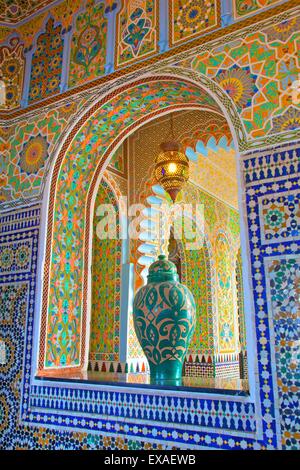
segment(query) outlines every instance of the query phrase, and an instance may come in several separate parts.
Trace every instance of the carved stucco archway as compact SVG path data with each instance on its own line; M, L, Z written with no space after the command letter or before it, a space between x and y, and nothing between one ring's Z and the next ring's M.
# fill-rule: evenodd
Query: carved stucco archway
M55 160L45 201L47 208L47 233L43 271L42 309L40 325L39 358L38 369L62 367L82 368L87 362L88 337L86 327L89 315L87 294L89 289L90 239L91 216L95 188L113 153L126 138L139 127L162 114L181 109L207 109L224 115L230 126L237 152L241 142L245 140L244 129L233 103L225 93L208 79L199 74L182 70L172 68L166 74L147 76L116 89L96 102L74 126L69 135L63 143ZM77 283L72 279L71 266L75 267Z

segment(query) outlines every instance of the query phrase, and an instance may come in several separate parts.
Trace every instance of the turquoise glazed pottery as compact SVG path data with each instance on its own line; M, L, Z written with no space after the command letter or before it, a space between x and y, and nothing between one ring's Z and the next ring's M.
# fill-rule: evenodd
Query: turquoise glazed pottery
M149 267L148 281L146 285L139 289L134 300L133 313L134 325L137 337L149 363L151 383L159 383L175 385L181 384L183 363L194 331L196 309L194 299L189 289L180 283L175 264L166 259L166 255L160 255L157 260Z

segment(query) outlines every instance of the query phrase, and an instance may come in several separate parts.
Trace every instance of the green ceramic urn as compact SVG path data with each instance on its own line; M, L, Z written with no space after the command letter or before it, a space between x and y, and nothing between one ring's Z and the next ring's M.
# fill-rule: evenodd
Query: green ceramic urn
M151 383L176 385L181 384L183 363L194 331L195 323L195 302L192 294L188 288L180 283L175 264L168 260L165 255L160 255L157 260L149 267L148 281L146 285L139 289L134 299L133 312L134 325L137 337L146 356L149 364L150 370Z

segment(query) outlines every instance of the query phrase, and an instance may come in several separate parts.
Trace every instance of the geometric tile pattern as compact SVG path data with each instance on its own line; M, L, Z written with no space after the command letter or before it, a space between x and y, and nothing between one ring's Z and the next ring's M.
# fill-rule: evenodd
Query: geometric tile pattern
M257 338L255 359L257 363L258 372L256 386L260 398L255 404L248 401L234 399L194 398L190 393L186 396L179 396L174 393L161 395L157 390L154 394L149 394L145 391L121 391L113 387L103 390L101 386L91 385L82 387L80 383L66 384L53 381L42 382L34 380L28 372L24 376L21 414L23 423L38 426L26 430L14 421L18 406L16 400L7 396L6 390L10 393L8 383L2 396L2 413L5 432L0 438L5 448L26 447L38 448L43 443L46 448L58 448L63 445L67 448L90 448L90 442L97 442L96 446L128 446L129 440L136 442L137 448L144 448L146 440L151 447L153 441L171 447L189 448L195 446L224 449L270 449L278 447L276 421L273 416L278 406L274 392L275 385L270 353L272 330L266 311L267 299L265 289L261 289L261 280L266 278L262 258L284 253L289 255L299 247L296 243L284 242L266 246L261 245L257 235L260 225L258 198L262 195L259 189L263 191L265 197L274 192L272 188L273 182L266 180L254 185L250 183L247 187L247 200L251 264L254 270L252 280L255 311L255 327ZM29 307L27 322L25 370L30 370L33 350L32 345L33 309ZM282 193L287 191L286 186L298 184L294 166L290 173L280 178ZM261 413L263 418L258 429L256 421ZM95 434L94 440L87 437L92 430ZM56 430L46 428L56 425ZM251 155L253 161L259 156ZM29 295L35 296L32 288ZM253 165L259 167L257 160ZM259 414L255 412L257 406Z
M300 325L299 306L300 284L300 257L285 257L268 262L267 268L270 276L269 285L271 312L274 324L275 340L275 351L280 411L280 418L283 448L291 450L300 450L300 402L299 398L300 386L299 380L300 372Z
M57 143L58 139L62 137L64 131L79 109L78 103L71 101L60 106L56 106L47 112L36 113L30 117L22 118L16 125L8 127L6 134L4 128L0 128L0 146L4 140L3 146L4 150L0 155L0 166L3 166L2 178L0 181L0 205L5 209L15 207L17 202L24 202L30 198L35 198L35 202L41 199L42 191L44 187L45 180L53 152Z
M104 74L106 50L107 20L104 16L104 11L105 7L103 2L95 4L90 0L84 12L80 13L76 20L76 25L73 32L70 53L69 78L69 86L73 87L85 81L94 79Z
M180 203L191 203L196 202L204 208L205 232L204 248L195 250L184 250L186 260L182 260L182 265L186 266L187 275L185 282L192 292L196 300L197 310L197 321L193 338L189 347L188 354L212 355L214 351L222 344L224 353L237 352L234 337L234 321L233 306L237 307L237 297L235 293L235 274L236 267L233 261L240 243L240 235L239 216L237 211L220 201L204 190L203 185L187 184L181 192ZM226 236L226 241L220 244L220 232L222 232L223 240ZM221 326L217 332L213 330L219 321ZM219 310L217 305L218 301L220 303Z
M264 172L264 158L257 152L252 155L249 160L245 160L244 167L255 170L253 174L260 174L262 180L248 183L246 193L246 203L248 215L248 220L252 276L254 299L256 310L257 354L259 365L259 373L263 380L261 403L263 416L266 412L269 417L271 412L276 413L279 408L276 396L270 399L270 391L273 386L271 378L272 374L267 371L272 358L271 350L274 345L274 333L276 339L276 324L268 319L267 308L269 301L269 295L267 291L268 283L268 272L263 265L273 258L292 256L299 252L299 242L291 238L269 244L263 243L260 236L264 222L259 210L261 198L265 200L274 198L274 190L277 190L277 196L285 195L288 189L291 194L299 187L299 165L288 164L295 154L292 144L286 148L276 149L277 157L276 174L275 179L268 170ZM286 342L288 335L288 324L285 318L282 323L280 339ZM285 359L277 354L277 369L282 367L286 370ZM293 414L294 404L285 400L284 407L288 409L287 414ZM284 390L287 395L293 396L293 387L286 386ZM277 377L273 374L273 382L275 387L281 387L280 379L275 383ZM274 434L268 421L266 431L267 435ZM283 280L282 287L286 290L288 284ZM283 297L279 291L278 296Z
M255 33L247 31L243 37L226 44L211 45L212 50L204 52L199 49L198 55L192 62L192 68L200 72L213 81L212 86L221 87L238 110L243 121L246 132L251 139L248 146L259 146L258 140L286 139L296 133L300 126L298 105L291 105L291 84L299 75L297 55L298 50L300 17L291 18L290 13L284 12L278 18L278 23L271 24L270 20L266 21L259 36ZM15 149L12 149L13 158L5 160L5 173L0 180L0 200L7 200L6 205L12 205L8 200L34 197L39 193L41 174L22 175L22 179L17 177L19 171L16 167ZM34 127L48 127L49 133L53 134L53 120L58 128L53 137L53 145L62 129L56 109L48 110L49 126L43 110L39 111L39 120L35 114ZM21 118L15 129L15 143L20 139L21 130L29 127L27 116L22 122ZM67 0L68 7L75 9L75 1ZM9 155L9 149L1 141L0 146L4 145L5 152ZM49 139L49 154L52 149L52 139ZM33 135L37 135L37 129L28 133ZM30 38L32 43L38 31ZM37 16L35 25L41 20ZM69 73L70 78L75 74ZM2 154L0 158L2 164Z
M241 252L239 248L239 250L236 259L235 267L236 281L237 300L238 314L239 340L239 344L241 351L245 352L246 348L246 332L245 317L244 294L243 280L242 263Z
M22 384L24 379L23 391L25 398L28 391L29 373L32 356L32 334L34 325L33 318L35 295L35 276L36 264L32 263L29 272L15 274L12 270L10 275L0 276L0 286L5 288L10 287L10 295L17 294L12 302L15 307L10 312L12 321L9 325L0 317L0 380L1 384L0 397L0 449L16 450L43 449L55 450L94 449L146 450L155 449L159 450L177 448L167 443L154 443L146 442L144 438L139 440L133 437L109 436L100 432L94 434L54 430L43 427L28 427L20 424L19 419ZM0 247L3 242L7 244L9 238L23 239L21 238L31 239L32 259L36 258L39 223L39 208L34 210L20 211L2 216L0 220ZM26 337L27 337L26 360L25 368L23 368L23 361ZM3 282L8 276L12 279L11 283Z
M49 8L44 10L37 15L34 15L17 25L13 28L14 33L18 34L22 43L24 43L24 48L28 51L34 47L36 43L36 39L41 32L43 32L45 24L50 17L53 17L56 23L61 25L63 33L70 31L75 20L79 10L83 5L82 0L63 0L52 2L56 4L51 7L51 0L46 0ZM0 41L6 41L12 32L12 28L8 25L0 27ZM2 3L14 3L9 7L16 8L16 0L0 0L0 17L1 19L2 7ZM25 3L43 3L36 0L20 0L20 4L22 1L22 13L25 13ZM21 9L17 9L20 14Z
M272 243L280 241L284 241L288 239L292 240L300 237L300 210L299 199L300 193L298 191L276 194L271 197L269 196L266 198L262 197L260 200L260 210L263 222L262 231L262 240L266 243Z
M25 0L13 0L15 1L7 0L0 0L0 10L1 12L0 17L0 21L5 23L12 24L17 23L22 20L43 8L49 5L56 0Z
M1 283L0 288L0 323L7 325L12 325L16 317L22 317L25 309L26 312L27 300L27 282L22 283L18 282L16 283Z

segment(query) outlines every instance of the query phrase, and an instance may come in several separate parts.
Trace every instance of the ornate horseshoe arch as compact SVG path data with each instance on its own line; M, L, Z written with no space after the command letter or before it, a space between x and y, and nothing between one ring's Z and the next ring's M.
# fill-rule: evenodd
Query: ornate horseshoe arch
M86 362L88 345L87 327L89 315L87 298L90 257L89 235L93 210L93 195L97 184L113 153L129 135L142 125L171 110L190 109L206 109L224 115L230 127L237 151L242 148L246 138L243 126L234 105L226 93L208 79L198 73L174 67L162 69L161 74L147 75L138 80L131 81L98 99L73 127L57 153L44 199L44 205L47 230L44 263L40 275L43 280L42 292L38 368L40 372L55 368L82 368ZM70 267L71 257L76 257L76 277L72 273Z

